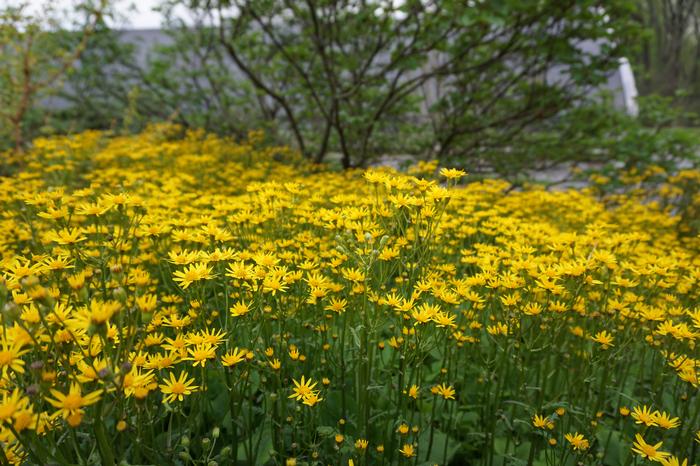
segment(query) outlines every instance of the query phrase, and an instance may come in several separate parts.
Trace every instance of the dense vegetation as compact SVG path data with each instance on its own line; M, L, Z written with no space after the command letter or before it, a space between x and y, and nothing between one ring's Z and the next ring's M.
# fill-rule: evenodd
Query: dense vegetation
M690 466L700 455L700 169L695 110L698 63L698 3L678 0L351 1L347 0L171 0L161 5L169 40L144 52L106 25L119 14L111 0L76 0L73 15L64 15L50 2L36 13L15 0L0 7L0 296L0 464L348 465L623 466L658 463L664 466ZM621 112L598 90L623 55L630 58L644 93L636 118ZM368 167L382 158L399 168Z
M249 129L264 128L281 143L292 143L304 156L319 163L335 153L344 167L363 165L385 153L404 153L443 158L489 159L517 145L519 138L582 103L592 89L600 86L637 38L638 26L631 18L635 3L625 0L606 2L604 8L596 1L526 1L482 2L409 0L405 2L328 0L311 0L306 2L233 0L163 2L169 41L157 45L121 42L119 31L109 31L103 18L116 15L105 0L96 5L84 0L85 18L76 21L73 34L57 30L56 18L31 16L26 9L0 9L0 46L5 64L0 74L1 130L10 131L15 146L25 146L39 130L73 131L86 128L138 130L150 122L166 120L224 135L244 136ZM186 10L190 20L184 25L176 12ZM48 106L45 99L51 95L61 97Z
M547 192L536 187L513 192L505 181L464 182L464 172L423 162L402 173L386 169L336 172L308 163L288 148L264 146L259 131L238 142L162 124L138 136L113 136L96 132L34 141L22 172L2 179L1 301L3 329L1 338L0 462L36 464L330 464L631 465L649 460L675 466L697 456L700 446L699 339L700 242L677 211L685 183L699 181L698 171L687 171L656 184L660 190L632 189L626 195L597 190ZM625 180L635 189L664 171L659 168L649 173L627 173Z

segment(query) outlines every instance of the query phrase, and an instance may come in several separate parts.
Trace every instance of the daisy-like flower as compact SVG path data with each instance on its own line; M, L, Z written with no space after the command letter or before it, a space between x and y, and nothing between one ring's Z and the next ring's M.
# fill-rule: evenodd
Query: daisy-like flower
M222 330L207 329L200 331L199 335L202 339L202 343L208 343L214 345L218 345L222 343L225 337L225 333Z
M155 375L152 369L143 373L138 367L133 367L130 372L124 374L122 383L124 394L128 397L133 396L138 399L142 399L146 397L150 391L156 387L155 380Z
M290 348L288 352L289 355L292 360L298 360L300 357L300 353L298 349L295 345L290 345Z
M532 421L533 426L540 429L550 429L550 430L554 428L554 422L550 420L547 416L536 415L533 416Z
M466 172L462 170L453 168L442 168L440 171L440 175L448 179L458 179L466 175Z
M237 317L244 316L250 312L250 305L244 302L245 301L241 301L236 303L231 307L229 311L232 316Z
M0 401L0 423L10 419L20 411L25 409L29 404L29 398L23 397L19 389L15 388L12 393L5 393Z
M609 349L609 348L615 346L612 344L613 340L613 336L609 333L604 330L597 333L590 339L600 344L603 350Z
M236 365L246 360L247 350L241 350L237 347L231 351L227 352L221 359L222 363L225 367L231 367Z
M658 461L663 465L661 466L688 466L688 460L687 458L682 461L682 464L679 458L675 456L671 456L671 457L666 458L662 458Z
M670 453L658 450L663 446L663 442L659 442L655 445L647 444L640 434L636 434L635 438L636 440L633 444L632 450L643 458L658 462L665 458L669 457Z
M56 272L72 268L74 268L73 262L69 257L65 256L58 256L54 258L47 258L44 262L44 264L48 270Z
M269 271L270 272L263 278L262 288L265 293L271 293L274 297L278 292L283 293L287 291L288 287L286 280L287 276L286 269L282 267L277 267Z
M320 398L320 392L316 391L311 393L303 398L303 404L311 407L315 405L321 401L323 401L323 398Z
M409 458L414 457L416 453L414 448L412 444L404 444L402 448L399 451L404 457Z
M72 229L65 228L59 231L52 231L47 234L47 239L58 244L63 245L70 245L78 243L86 240L87 238L82 234L82 230L78 228Z
M643 407L638 406L634 407L632 414L631 414L634 419L636 424L644 424L647 426L657 426L656 419L659 411L653 411L645 405L641 406Z
M432 391L433 393L442 396L446 400L454 400L455 391L453 387L444 383L433 387Z
M53 406L59 409L50 417L53 418L60 416L68 421L69 425L75 427L81 423L84 412L83 407L91 405L99 401L103 390L100 389L83 396L81 392L80 384L73 382L71 385L67 394L55 389L49 391L54 398L47 398L46 401Z
M420 389L417 385L413 384L407 391L406 394L410 397L414 399L417 399L419 395Z
M25 372L24 367L25 362L20 358L30 350L24 349L20 345L3 341L0 347L0 371L3 378L6 377L9 369L21 374Z
M89 305L78 310L75 317L71 322L75 324L79 328L86 328L90 325L102 325L106 323L120 310L121 306L119 302L115 301L110 301L92 300Z
M347 302L345 299L330 298L329 304L325 306L324 309L330 311L337 313L341 313L346 310Z
M197 281L210 279L214 277L212 273L212 267L207 267L207 265L203 263L195 263L197 264L192 264L186 267L181 271L175 271L173 280L179 284L183 289L187 289L191 284Z
M368 446L369 443L368 440L364 439L357 439L355 443L355 448L359 450L366 450Z
M318 384L315 382L312 383L312 379L307 379L302 375L300 382L294 379L292 380L295 386L292 389L294 393L288 397L294 399L298 401L303 399L307 396L313 393L313 389Z
M565 434L565 438L570 444L573 449L577 451L585 451L590 447L589 442L583 435L577 432L573 434L569 433Z
M677 427L680 425L680 421L678 417L672 418L668 413L664 412L660 413L657 411L653 417L654 417L655 424L664 429L672 429Z
M432 317L432 321L436 323L436 327L444 327L455 328L456 326L455 321L457 317L446 312L439 311Z
M163 380L164 384L159 385L160 390L165 396L164 401L171 403L176 400L179 401L183 401L184 397L196 391L200 387L194 385L195 379L188 379L188 375L186 371L182 371L177 379L171 371L169 374L169 380Z
M195 348L187 348L188 357L183 359L193 361L193 366L199 366L204 367L207 360L211 359L215 359L216 355L216 347L215 347L208 343L204 343L193 346Z

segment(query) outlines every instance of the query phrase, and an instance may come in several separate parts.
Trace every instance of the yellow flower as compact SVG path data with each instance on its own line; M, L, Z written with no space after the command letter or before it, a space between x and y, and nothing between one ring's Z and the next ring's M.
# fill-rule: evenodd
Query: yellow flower
M250 306L243 301L241 301L236 303L232 306L230 310L230 314L234 317L238 317L243 316L250 312Z
M292 360L298 360L300 356L300 354L297 347L294 345L290 345L290 348L288 352L289 355Z
M55 242L61 245L70 245L78 243L86 240L87 239L82 233L81 229L78 228L72 229L65 228L61 230L49 232L47 235L47 239L50 241Z
M366 450L368 446L368 440L364 439L357 439L355 443L355 448L359 450Z
M72 426L77 426L80 422L84 413L82 408L93 404L99 401L103 390L100 389L83 396L81 392L80 384L73 382L69 388L69 392L65 394L53 388L49 391L54 398L47 398L46 401L53 406L59 409L50 417L54 418L60 416L69 421Z
M198 390L198 386L194 385L194 379L188 379L188 375L186 371L182 371L177 379L171 371L169 374L169 380L164 380L162 385L158 385L164 395L165 393L164 401L171 403L175 401L183 401L184 397Z
M443 383L434 387L434 393L440 395L446 400L454 400L455 391L453 387Z
M534 302L530 302L525 305L523 309L523 313L527 315L534 316L539 315L543 310L543 306L538 303Z
M244 349L239 351L238 346L231 351L227 352L221 359L222 361L222 365L226 367L230 367L240 363L246 360L247 350Z
M357 282L365 282L365 275L360 269L352 268L347 268L342 271L343 277L350 281Z
M565 434L565 438L571 445L574 450L579 451L586 451L589 447L589 441L582 435L577 432L573 434L569 433Z
M302 403L305 405L312 407L324 399L319 397L320 392L316 391L304 396Z
M73 321L81 328L86 328L90 325L101 325L107 323L121 308L120 302L112 301L91 300L89 307L84 307L79 309L74 320Z
M0 402L0 423L7 421L17 414L17 412L27 408L29 404L29 398L23 397L19 389L15 388L12 392L3 394L2 400Z
M440 171L440 175L448 179L458 179L466 175L466 172L462 170L453 168L442 168Z
M193 346L195 348L188 348L187 352L189 356L182 359L185 360L194 361L193 366L199 366L204 367L207 360L211 359L215 359L216 355L216 348L208 343L204 343Z
M174 272L174 276L173 280L179 284L183 289L187 289L191 284L197 281L211 279L215 276L212 273L212 268L203 263L197 263L184 268L183 270Z
M305 375L304 377L303 374L299 382L295 379L292 380L295 386L292 388L293 392L289 397L298 401L303 399L309 395L313 393L313 389L318 384L315 382L312 383L312 379L305 379Z
M146 294L136 298L136 303L139 308L142 312L152 312L156 308L157 304L157 295Z
M613 340L613 336L606 331L602 331L595 334L595 336L591 338L594 341L601 344L603 350L615 346L612 344Z
M532 423L534 427L541 429L550 429L550 430L554 428L554 423L546 416L536 415L533 416Z
M658 411L653 411L645 405L640 408L639 406L634 407L632 414L636 424L644 424L647 426L656 426L656 416L658 415Z
M398 451L405 457L410 458L416 455L415 450L412 444L404 444L402 448Z
M332 311L337 313L341 313L345 310L348 302L344 299L331 298L329 304L325 306L324 310Z
M9 368L17 373L22 374L25 372L24 367L25 362L21 358L24 354L28 353L29 349L22 349L20 345L6 341L2 341L2 345L0 347L0 367L3 379L5 376L6 378Z
M286 269L280 267L272 268L269 273L264 276L262 289L266 293L271 293L274 297L279 292L284 293L288 288L286 280L287 276Z
M671 455L669 453L658 450L663 446L663 442L660 442L654 445L647 444L643 438L640 434L636 434L635 438L636 440L633 444L632 451L636 453L642 457L654 461L658 461Z
M660 458L659 461L662 465L663 466L688 466L688 458L684 459L682 463L681 464L680 459L675 456L671 456L667 458Z
M680 421L678 417L671 418L669 414L665 412L661 413L657 411L653 417L656 425L664 429L670 429L678 427L680 425Z
M408 389L407 394L408 396L414 399L418 399L420 388L416 385L414 384Z

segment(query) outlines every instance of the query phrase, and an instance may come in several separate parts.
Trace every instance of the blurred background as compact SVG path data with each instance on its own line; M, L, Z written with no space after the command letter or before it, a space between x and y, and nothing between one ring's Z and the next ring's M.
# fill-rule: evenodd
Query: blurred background
M398 166L419 159L438 159L447 164L466 167L472 174L504 177L517 185L539 177L549 185L564 185L592 170L613 178L617 173L650 170L675 171L697 165L699 135L696 114L700 107L700 1L666 0L569 1L565 0L430 1L268 0L150 0L138 2L100 0L8 1L0 9L0 148L20 153L36 137L103 129L118 133L138 132L150 124L163 121L239 139L252 130L264 129L269 143L293 145L308 160L345 168L384 163Z

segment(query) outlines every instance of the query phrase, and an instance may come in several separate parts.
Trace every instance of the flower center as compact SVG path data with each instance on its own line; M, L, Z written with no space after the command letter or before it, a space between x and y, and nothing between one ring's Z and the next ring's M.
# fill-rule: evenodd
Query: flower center
M171 388L171 392L174 394L184 394L186 389L185 385L180 382L176 382L172 384Z
M80 394L70 393L64 398L63 403L64 409L73 410L78 409L82 406L83 400L82 396Z

